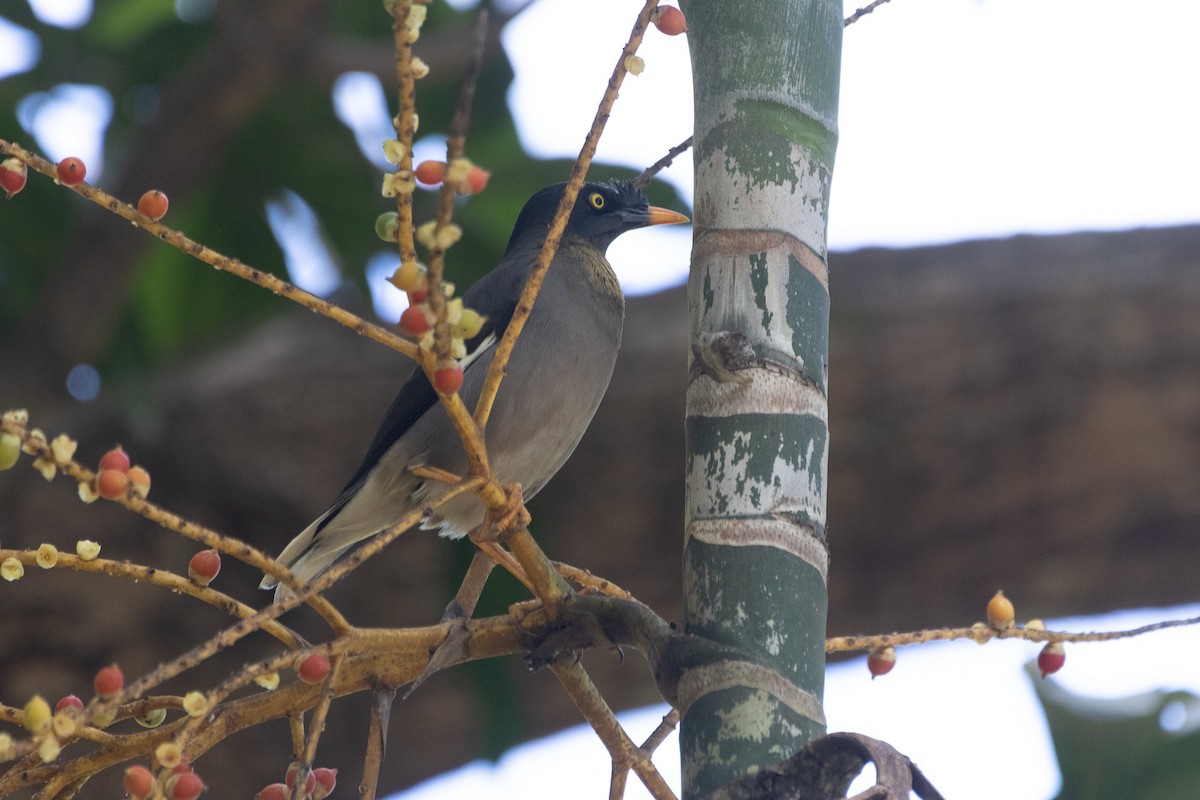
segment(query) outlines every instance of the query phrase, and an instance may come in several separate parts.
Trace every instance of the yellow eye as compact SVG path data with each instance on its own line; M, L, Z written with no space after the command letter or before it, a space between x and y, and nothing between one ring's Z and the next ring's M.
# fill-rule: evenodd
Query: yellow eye
M592 192L589 197L589 202L594 209L599 210L603 208L606 201L604 196L598 192Z

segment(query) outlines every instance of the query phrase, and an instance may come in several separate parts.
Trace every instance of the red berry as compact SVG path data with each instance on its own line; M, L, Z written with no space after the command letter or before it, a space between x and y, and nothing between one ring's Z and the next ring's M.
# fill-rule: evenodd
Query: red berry
M687 31L687 25L685 16L681 10L675 7L661 5L656 8L651 17L653 24L663 33L670 36L675 36Z
M428 297L428 288L421 288L423 289L412 290L407 293L410 306L416 306L426 301Z
M168 780L165 787L167 795L172 800L196 800L206 787L198 776L193 772L186 772L172 775Z
M86 175L86 167L81 159L74 157L68 157L59 162L56 169L58 179L61 184L68 186L75 186L83 181Z
M119 694L123 687L124 681L123 673L117 663L100 669L94 677L94 688L97 695L102 699L109 699Z
M0 163L0 188L4 189L8 198L10 198L19 192L25 187L27 180L27 169L25 163L14 157L11 157Z
M1037 660L1037 664L1043 678L1060 670L1065 662L1065 652L1062 643L1058 642L1048 642L1039 654Z
M423 334L429 330L431 326L423 310L418 306L409 306L402 314L399 321L399 326L402 331L410 335L418 336Z
M274 783L267 786L256 795L257 800L290 800L291 795L288 786L282 783Z
M55 705L55 712L60 712L66 710L73 710L82 711L84 705L81 699L74 695L68 695L61 698Z
M439 368L434 372L434 386L439 393L448 394L455 392L460 388L463 382L463 369L456 363Z
M440 183L444 180L446 171L446 164L440 161L428 160L420 163L414 171L414 173L418 181L427 185L431 185Z
M96 488L101 497L111 500L124 495L129 482L126 473L113 469L105 469L100 472L96 480Z
M188 568L188 575L192 582L201 586L207 586L219 573L221 566L220 554L214 548L196 553L191 559Z
M337 770L329 768L320 767L313 770L317 786L313 791L313 800L322 800L330 794L331 794L336 785Z
M144 193L139 200L137 208L139 212L155 221L160 220L167 212L169 205L169 201L167 195L155 188Z
M290 790L295 784L297 777L301 772L301 764L298 762L294 762L288 767L285 778L285 784ZM314 791L316 784L316 777L312 770L304 769L305 783L305 789L304 794L309 795Z
M171 770L171 774L176 774L195 772L190 763L190 758L186 755L181 755L179 762Z
M123 784L126 793L135 800L144 800L150 796L154 788L154 778L149 769L140 765L136 765L127 768L124 775Z
M121 446L117 446L104 454L100 460L99 465L100 470L112 469L124 473L128 473L131 462L128 455Z
M460 192L463 194L475 194L482 191L486 186L490 177L491 173L475 165L473 165L467 175L465 181L465 186L461 187Z
M868 668L873 678L886 674L891 671L895 664L896 657L894 648L889 646L871 651L868 656Z
M322 683L329 674L331 667L329 658L322 654L315 653L304 658L297 669L298 676L304 682L310 684Z

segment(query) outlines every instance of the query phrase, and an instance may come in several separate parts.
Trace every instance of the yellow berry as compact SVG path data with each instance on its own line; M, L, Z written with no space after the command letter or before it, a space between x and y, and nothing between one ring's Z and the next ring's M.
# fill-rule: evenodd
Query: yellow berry
M86 561L91 561L98 557L101 548L98 543L90 540L79 540L76 544L76 553L81 560Z
M14 557L7 557L0 564L0 577L9 582L18 580L24 575L24 567L22 563Z

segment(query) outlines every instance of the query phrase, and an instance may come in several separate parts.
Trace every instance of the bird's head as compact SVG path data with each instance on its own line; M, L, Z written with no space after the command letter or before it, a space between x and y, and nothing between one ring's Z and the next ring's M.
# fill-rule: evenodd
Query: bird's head
M622 233L646 226L687 222L686 216L667 209L650 206L642 190L625 181L614 181L604 184L586 182L581 188L564 233L564 238L573 237L589 242L602 252ZM558 183L539 190L525 205L519 215L507 248L508 252L519 246L540 246L556 211L566 184Z

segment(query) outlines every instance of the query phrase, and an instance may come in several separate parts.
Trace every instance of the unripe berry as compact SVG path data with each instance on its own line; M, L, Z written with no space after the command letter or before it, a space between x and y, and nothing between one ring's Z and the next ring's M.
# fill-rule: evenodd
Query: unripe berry
M136 722L141 726L145 728L155 728L162 724L166 718L167 712L165 708L158 708L149 710L135 717Z
M388 279L394 286L402 291L411 292L422 288L427 280L416 261L409 261L401 264Z
M8 198L12 197L25 187L27 180L27 169L25 163L14 157L11 157L0 163L0 188L4 189Z
M23 724L31 733L38 734L49 730L53 715L48 702L38 694L28 701L23 710Z
M896 657L895 651L893 647L889 646L871 651L868 656L868 668L873 678L889 673L895 665Z
M310 684L318 684L325 680L331 669L329 658L323 654L315 653L304 658L298 666L297 671L299 678L304 682Z
M188 575L192 582L201 586L207 586L218 574L221 568L221 561L220 554L214 548L196 553L191 559L188 568Z
M676 7L660 5L652 13L651 22L663 33L672 37L687 32L686 18L682 11Z
M94 689L98 697L102 699L109 699L119 694L123 688L124 680L123 672L116 663L98 670L94 678Z
M123 785L126 792L133 800L145 800L150 797L154 789L154 778L149 769L139 764L126 769L124 776Z
M1062 643L1058 642L1049 642L1044 647L1039 654L1037 660L1037 664L1043 678L1060 670L1065 662L1065 652Z
M377 217L375 224L375 232L380 239L387 242L396 242L398 239L398 216L396 212L384 212Z
M60 183L67 186L74 186L82 182L86 175L86 167L80 158L73 157L69 157L60 161L56 168L57 178Z
M1002 591L998 591L987 604L987 622L994 628L1001 631L1007 630L1013 626L1015 618L1015 611L1012 602L1005 597Z
M0 434L0 471L9 469L18 461L21 450L19 437L9 433L4 432Z
M124 473L129 473L131 462L129 457L122 447L118 445L105 453L101 458L98 466L100 471L108 469L115 470Z
M157 221L164 217L167 212L169 205L169 201L167 195L155 188L144 193L139 200L137 205L138 211L152 220Z
M143 499L147 497L150 490L151 480L148 472L142 466L134 466L129 469L127 475L131 489L134 495Z
M100 472L96 479L96 489L102 498L111 500L123 496L129 483L127 474L114 469L105 469Z

